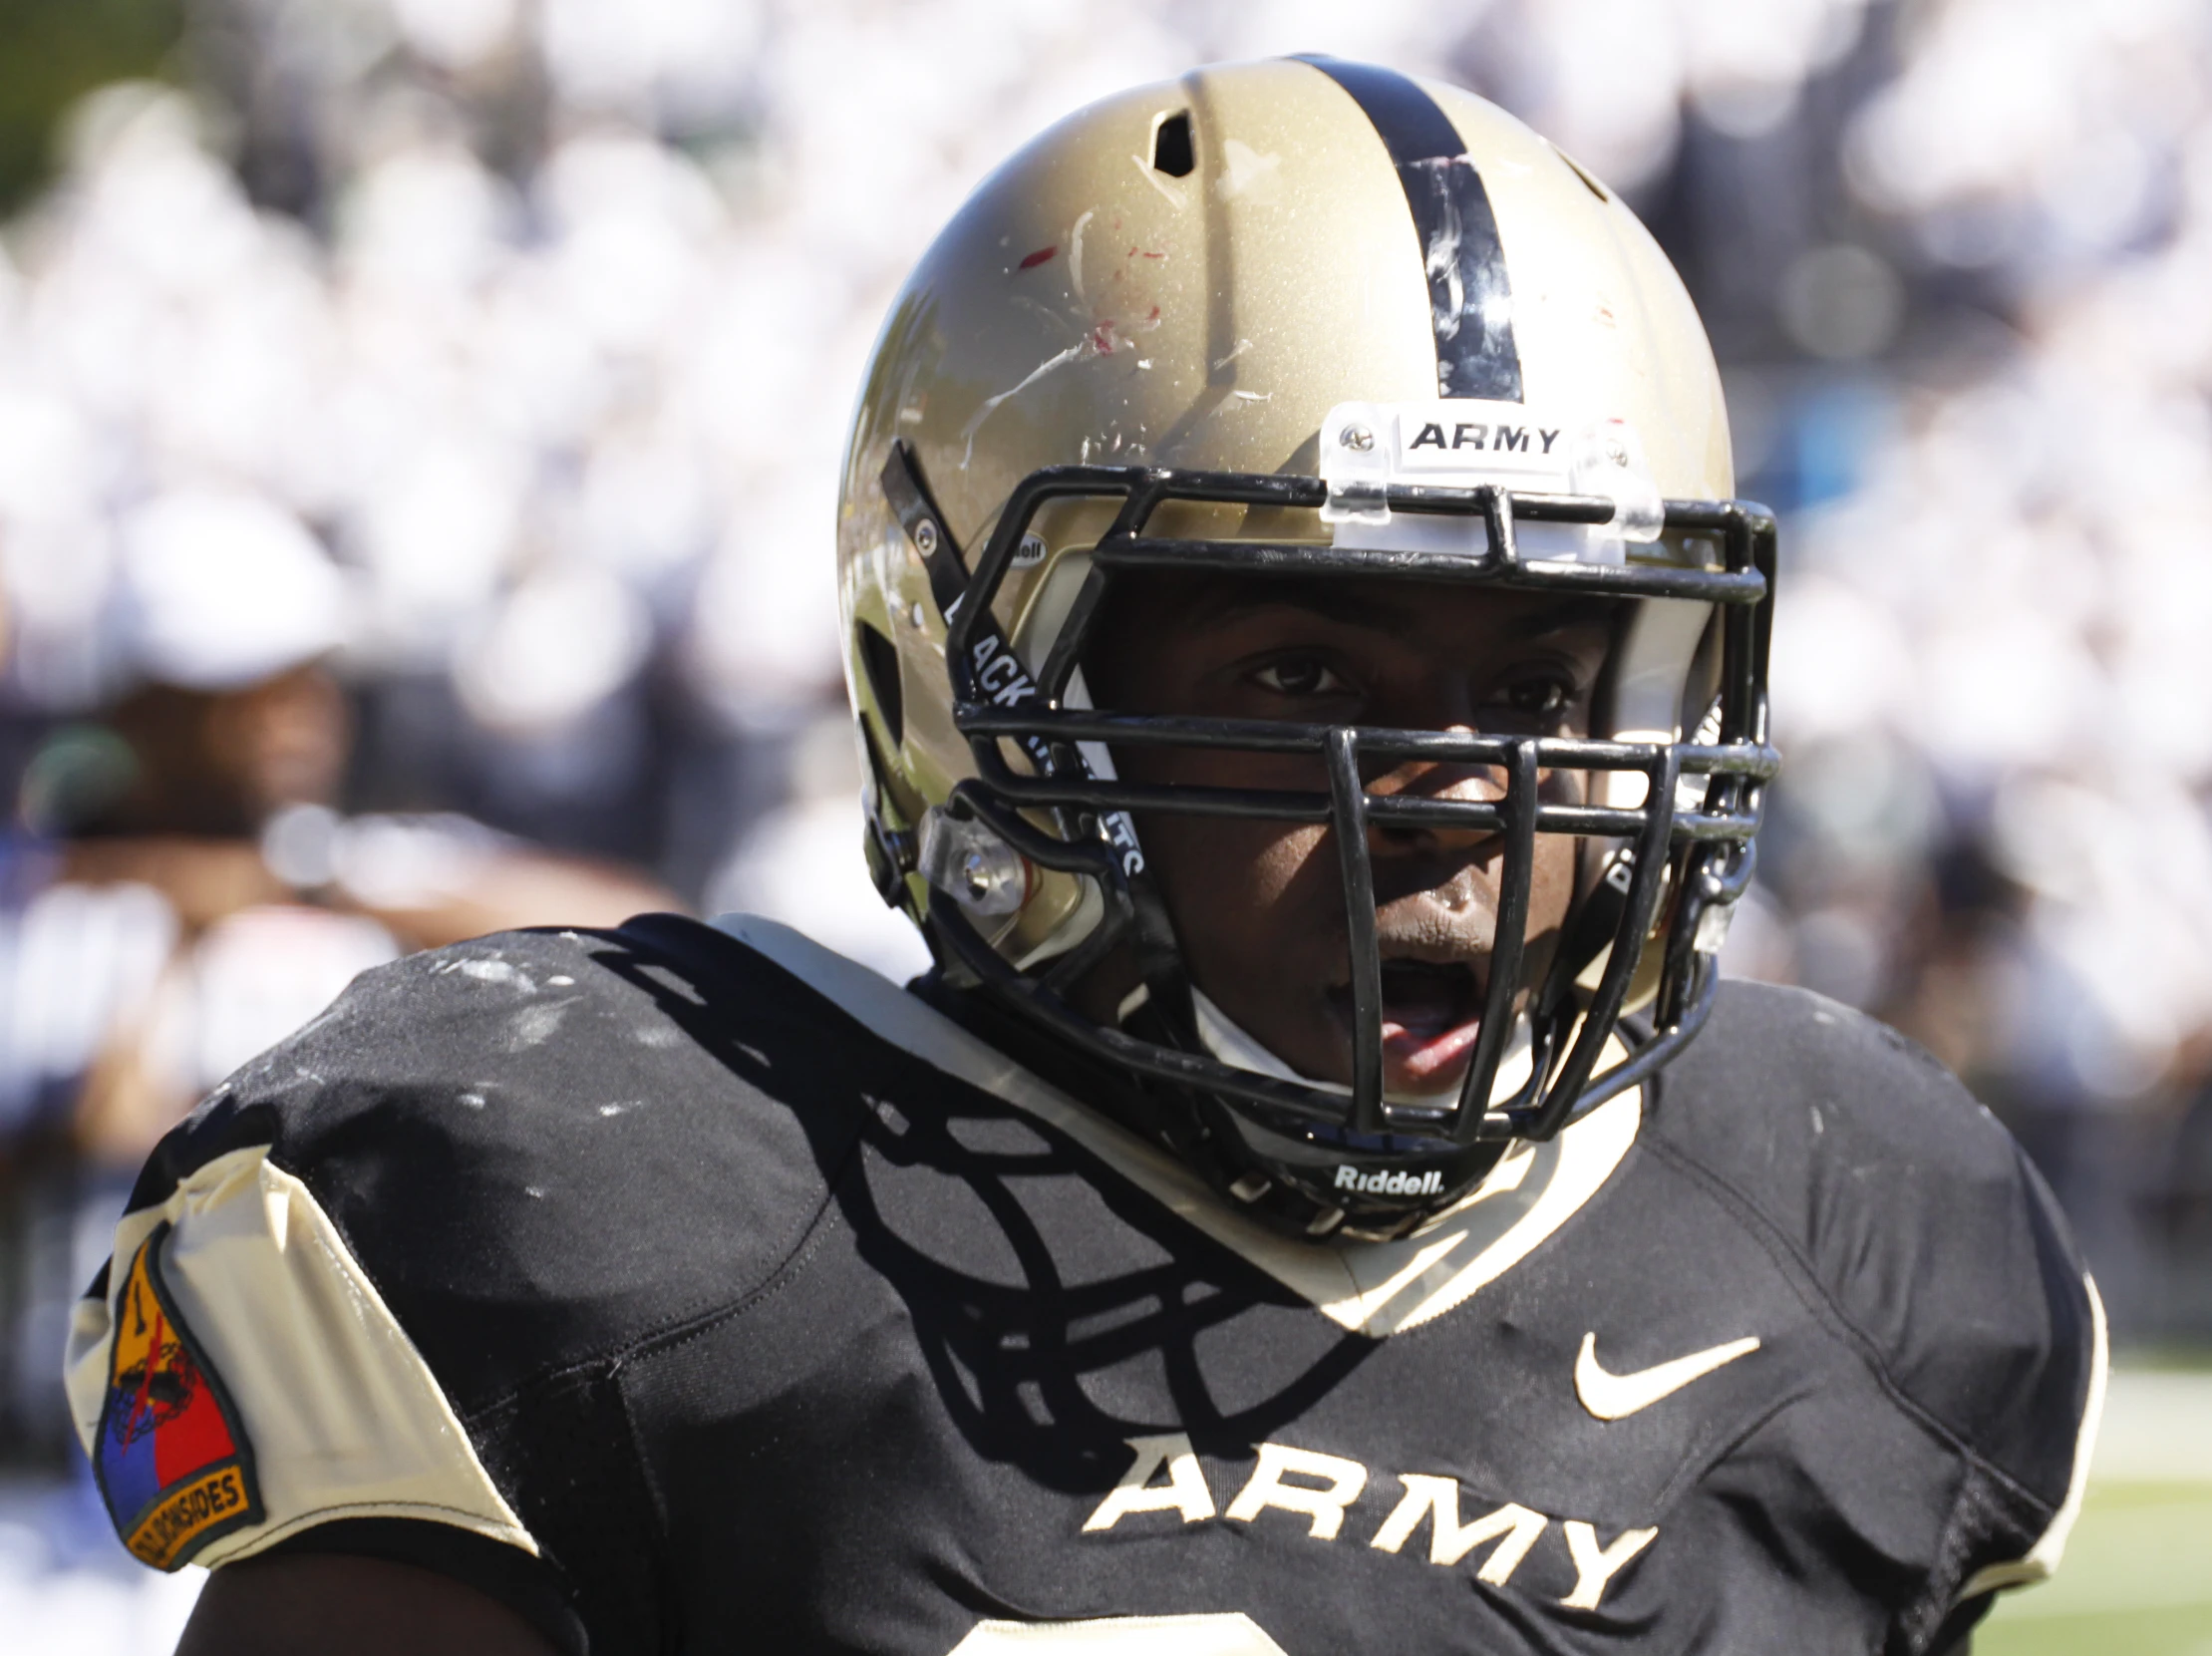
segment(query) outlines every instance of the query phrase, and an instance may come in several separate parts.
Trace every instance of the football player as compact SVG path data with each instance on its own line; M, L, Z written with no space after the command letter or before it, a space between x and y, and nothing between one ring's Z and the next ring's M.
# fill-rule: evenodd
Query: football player
M1620 200L1540 138L1466 93L1331 59L1201 71L1077 113L1006 164L945 228L893 306L859 400L836 534L875 880L927 934L938 968L905 992L773 924L644 917L613 931L505 933L367 973L325 1016L230 1079L152 1159L76 1324L69 1379L80 1428L125 1544L152 1565L215 1565L184 1646L197 1650L1128 1652L1958 1650L1995 1590L2048 1574L2078 1504L2103 1372L2101 1313L2048 1193L2001 1129L1938 1066L1876 1024L1807 994L1721 981L1715 962L1772 772L1763 684L1776 563L1772 520L1732 496L1728 433L1712 354L1679 280Z

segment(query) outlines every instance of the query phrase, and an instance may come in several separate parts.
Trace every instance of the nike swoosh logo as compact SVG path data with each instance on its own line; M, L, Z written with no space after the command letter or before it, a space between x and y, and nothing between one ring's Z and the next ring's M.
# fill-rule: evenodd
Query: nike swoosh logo
M1700 1378L1760 1348L1758 1337L1746 1337L1629 1374L1617 1375L1606 1372L1596 1360L1594 1332L1585 1334L1573 1374L1576 1392L1585 1409L1597 1419L1611 1421L1637 1413Z

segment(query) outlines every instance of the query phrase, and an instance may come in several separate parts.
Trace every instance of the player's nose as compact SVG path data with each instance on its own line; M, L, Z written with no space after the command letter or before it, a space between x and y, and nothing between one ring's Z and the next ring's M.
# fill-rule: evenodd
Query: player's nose
M1499 767L1463 763L1406 760L1366 783L1369 799L1419 801L1451 807L1492 805L1506 797L1505 775ZM1456 819L1410 821L1392 816L1387 810L1370 815L1370 848L1378 854L1391 855L1476 852L1498 837L1499 829L1485 819L1488 813L1452 814ZM1463 725L1448 728L1451 734L1472 735L1471 729Z

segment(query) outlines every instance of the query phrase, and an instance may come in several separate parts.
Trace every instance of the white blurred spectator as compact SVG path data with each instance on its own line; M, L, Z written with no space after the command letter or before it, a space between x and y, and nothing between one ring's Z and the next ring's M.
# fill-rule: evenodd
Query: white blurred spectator
M1869 103L1858 119L1848 154L1852 179L1871 203L1913 218L1926 251L1948 262L1967 265L2035 261L2069 268L2124 245L2155 211L2160 156L2203 117L2202 12L2191 0L2113 0L2087 7L2060 0L1943 0L1922 8L1912 21L1903 73Z
M650 640L650 624L642 600L612 572L596 565L541 566L507 594L482 631L464 639L454 668L463 705L488 728L519 734L544 733L572 724L619 689L642 665Z
M121 654L139 675L185 688L210 691L247 685L324 655L343 639L343 582L312 535L291 515L260 496L203 489L167 493L139 507L125 520L113 615Z
M1722 0L1496 0L1462 62L1474 76L1507 93L1538 129L1614 187L1633 192L1653 180L1674 157L1685 107L1693 108L1718 130L1743 139L1777 129L1794 114L1805 81L1842 59L1859 38L1866 0L1769 0L1753 7ZM1428 30L1434 27L1433 8L1422 8Z

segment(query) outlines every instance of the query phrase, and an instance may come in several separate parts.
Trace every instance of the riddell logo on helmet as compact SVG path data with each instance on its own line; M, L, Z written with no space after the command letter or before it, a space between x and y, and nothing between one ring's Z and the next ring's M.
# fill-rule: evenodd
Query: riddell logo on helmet
M1334 1189L1368 1194L1422 1195L1440 1194L1442 1187L1441 1171L1433 1169L1419 1174L1400 1171L1364 1173L1352 1165L1340 1164L1336 1172Z

